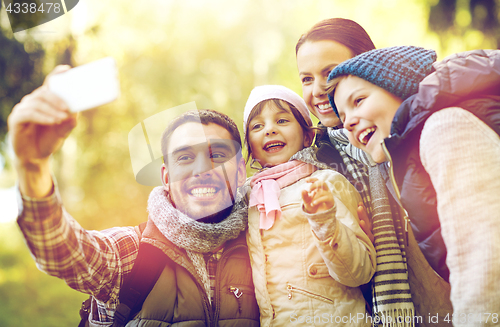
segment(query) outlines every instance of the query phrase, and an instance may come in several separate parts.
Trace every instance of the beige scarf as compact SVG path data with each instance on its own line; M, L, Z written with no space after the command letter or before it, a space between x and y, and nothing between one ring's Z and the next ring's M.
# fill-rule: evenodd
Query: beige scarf
M205 290L210 300L210 283L205 260L203 256L204 253L213 252L227 241L238 237L240 233L246 229L248 224L248 208L241 199L243 197L238 193L232 210L228 217L221 222L212 224L199 222L189 217L175 208L173 206L169 200L168 194L163 187L156 187L151 191L148 201L148 206L149 218L166 238L179 248L185 249L204 285Z

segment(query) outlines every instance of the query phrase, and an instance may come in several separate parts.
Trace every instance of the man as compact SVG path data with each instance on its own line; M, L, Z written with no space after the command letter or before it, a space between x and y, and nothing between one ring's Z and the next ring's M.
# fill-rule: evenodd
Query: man
M101 231L85 231L64 209L50 171L49 156L59 149L64 140L76 125L76 115L70 113L66 104L51 92L45 84L25 97L14 108L8 120L8 124L16 157L21 205L18 222L39 268L49 274L63 279L70 287L94 296L88 321L90 326L112 325L113 320L132 326L163 322L170 325L211 326L259 326L258 308L253 293L252 277L244 231L247 225L246 208L240 204L236 190L246 179L245 163L241 155L241 141L236 125L225 115L208 110L183 114L172 121L163 134L162 143L164 163L161 169L163 186L153 189L148 202L149 219L145 228L119 227ZM159 277L152 290L146 290L144 305L135 307L137 287L131 280L142 282L141 273L149 273L148 268L136 271L142 265L157 266L161 261ZM60 66L53 73L68 69Z

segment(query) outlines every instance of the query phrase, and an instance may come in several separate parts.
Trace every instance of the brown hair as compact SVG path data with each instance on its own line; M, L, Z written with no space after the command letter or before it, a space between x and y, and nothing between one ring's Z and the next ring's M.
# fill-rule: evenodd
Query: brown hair
M319 22L313 26L310 30L303 34L299 39L296 45L296 55L300 47L307 41L317 41L328 40L335 41L345 46L351 50L355 56L367 51L375 49L375 46L366 31L357 23L349 19L337 18L330 18Z
M237 153L237 158L241 158L241 138L237 127L233 120L223 113L208 109L201 109L196 111L195 110L186 112L173 119L163 132L161 139L161 146L164 162L166 165L168 152L167 146L170 138L175 129L186 123L193 122L200 123L207 126L210 122L216 124L226 129L230 133L231 137L240 147L236 149Z
M244 140L247 151L246 161L248 162L250 158L251 154L251 150L249 138L249 126L252 119L261 114L267 103L272 102L276 108L280 111L284 111L289 112L287 108L282 105L282 102L286 103L289 107L292 113L299 124L303 130L304 136L312 134L311 145L314 138L315 133L318 129L315 127L309 126L297 108L293 105L286 101L278 99L269 99L260 102L252 109L247 120L245 128L245 136Z
M326 87L326 93L331 95L333 96L332 92L333 93L337 86L340 82L341 81L349 75L340 75L327 82Z

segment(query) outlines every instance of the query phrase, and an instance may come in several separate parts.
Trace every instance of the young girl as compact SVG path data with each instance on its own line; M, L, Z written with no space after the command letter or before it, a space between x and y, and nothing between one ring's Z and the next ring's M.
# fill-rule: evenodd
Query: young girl
M295 322L319 325L369 325L363 296L358 286L369 281L375 271L375 250L369 239L359 226L357 209L360 198L359 194L346 178L316 160L311 145L314 135L308 109L300 96L283 86L268 85L257 87L252 91L245 107L244 116L245 140L249 155L264 168L247 181L252 189L247 192L249 204L249 226L247 238L257 299L260 310L262 326L287 326Z

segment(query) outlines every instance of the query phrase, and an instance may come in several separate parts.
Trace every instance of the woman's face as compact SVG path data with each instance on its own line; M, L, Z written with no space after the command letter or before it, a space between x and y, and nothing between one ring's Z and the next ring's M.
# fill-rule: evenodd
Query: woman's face
M340 43L330 40L323 40L319 41L306 41L299 49L297 53L297 64L303 92L303 98L307 105L310 112L320 120L322 124L328 127L334 127L340 125L340 121L331 107L327 95L325 91L327 78L331 70L340 63L353 57L354 56L351 50Z

